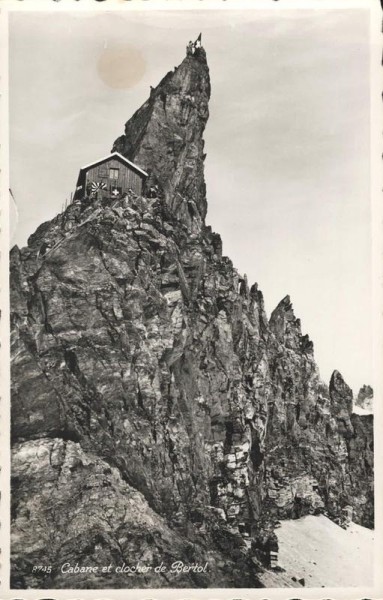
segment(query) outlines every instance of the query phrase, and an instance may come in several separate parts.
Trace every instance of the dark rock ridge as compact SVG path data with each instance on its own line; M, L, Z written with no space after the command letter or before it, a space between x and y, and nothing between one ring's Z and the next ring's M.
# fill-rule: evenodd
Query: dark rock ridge
M112 151L117 151L144 168L150 174L148 186L157 184L164 196L168 207L177 214L178 218L189 224L192 218L202 220L206 217L207 205L203 163L205 159L203 133L209 115L208 104L210 96L210 81L205 51L202 47L196 49L193 55L187 55L180 65L166 75L156 88L152 88L149 98L125 125L125 133L115 141Z
M148 101L133 115L113 147L149 170L151 190L157 184L157 197L127 195L122 199L78 200L51 221L40 226L23 249L11 250L12 388L12 585L17 588L220 587L259 587L258 574L268 560L268 550L275 547L274 527L278 519L322 512L343 524L345 510L352 506L355 522L373 527L373 475L372 416L352 415L352 393L336 370L328 387L320 380L311 342L303 332L287 295L267 320L262 293L234 268L229 258L222 256L221 238L203 223L206 211L202 134L208 117L209 73L203 48L190 55L152 91ZM129 564L168 565L177 560L208 565L206 573L112 573L63 574L59 567L64 563L96 566ZM52 573L32 573L31 565L52 564Z

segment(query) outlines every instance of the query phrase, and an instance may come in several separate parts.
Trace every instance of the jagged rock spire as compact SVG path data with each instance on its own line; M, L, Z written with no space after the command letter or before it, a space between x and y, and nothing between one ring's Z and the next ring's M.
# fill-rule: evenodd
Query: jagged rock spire
M334 370L331 377L329 387L331 402L331 413L337 420L338 430L347 437L351 437L354 432L353 426L350 419L353 407L353 393L351 389L348 385L339 371Z
M351 389L345 381L342 375L338 370L334 370L331 377L329 386L330 394L334 408L338 408L340 412L345 409L350 415L352 413L353 403L353 394Z
M204 173L204 148L203 133L208 117L208 103L210 95L210 82L205 50L200 45L201 34L191 52L187 51L187 55L178 67L166 75L156 87L151 89L150 97L125 125L125 133L114 142L113 151L117 151L144 168L150 175L147 185L157 185L163 194L170 209L183 221L196 217L205 218L207 206Z
M289 295L286 295L279 303L272 313L269 322L270 328L278 340L283 343L288 347L293 349L300 350L306 354L311 354L313 351L313 344L307 335L302 335L300 319L295 317L292 303Z
M363 385L360 389L358 393L357 397L355 401L355 405L363 409L368 411L372 411L373 407L373 397L374 395L372 387L369 385Z

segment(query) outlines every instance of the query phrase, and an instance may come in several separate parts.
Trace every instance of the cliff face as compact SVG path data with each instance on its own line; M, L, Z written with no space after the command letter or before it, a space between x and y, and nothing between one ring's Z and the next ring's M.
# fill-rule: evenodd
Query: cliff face
M188 54L179 66L165 76L156 88L151 89L150 97L126 124L124 134L115 141L112 151L117 151L147 170L150 175L148 185L158 185L161 196L164 195L167 206L176 213L178 218L190 226L205 218L207 207L203 164L205 157L203 152L204 144L202 135L209 115L208 104L210 93L210 81L205 51L202 47L196 49L194 54Z
M321 512L344 524L351 505L357 523L373 525L373 479L372 416L352 415L352 393L338 372L334 372L329 389L319 378L311 341L303 335L287 295L267 320L261 292L236 271L228 257L223 257L220 237L205 225L206 199L203 169L203 131L208 117L209 75L204 49L195 50L153 90L147 102L133 115L113 147L151 173L143 196L103 200L78 200L51 222L43 224L28 240L28 247L11 251L12 369L13 585L17 587L260 587L257 575L272 540L277 519ZM208 565L204 573L102 573L102 565L170 564L177 560ZM99 573L66 575L59 570L63 563L99 566ZM52 573L32 573L29 564L52 564Z

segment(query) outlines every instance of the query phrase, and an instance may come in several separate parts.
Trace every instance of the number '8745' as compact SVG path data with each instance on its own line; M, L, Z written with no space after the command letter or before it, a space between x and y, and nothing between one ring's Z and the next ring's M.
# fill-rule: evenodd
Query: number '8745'
M33 565L32 572L35 573L51 573L52 571L52 566L50 565L35 565L34 567Z

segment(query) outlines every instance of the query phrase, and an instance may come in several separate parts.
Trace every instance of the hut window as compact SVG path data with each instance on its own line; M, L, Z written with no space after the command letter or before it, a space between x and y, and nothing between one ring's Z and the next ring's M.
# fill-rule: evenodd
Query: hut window
M115 168L110 168L109 171L109 178L112 179L117 180L119 175L119 169Z

